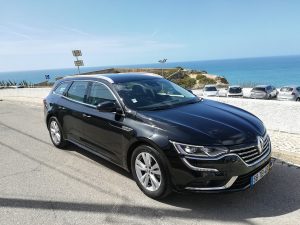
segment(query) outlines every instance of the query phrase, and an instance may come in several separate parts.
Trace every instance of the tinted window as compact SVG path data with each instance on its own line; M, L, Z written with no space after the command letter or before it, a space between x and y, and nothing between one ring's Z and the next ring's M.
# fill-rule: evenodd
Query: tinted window
M265 92L266 91L265 88L261 87L257 87L253 88L253 91L261 91Z
M216 87L205 87L204 90L207 91L217 91Z
M63 82L61 83L57 86L53 92L53 93L63 95L65 91L69 84L69 82Z
M282 92L292 92L293 90L293 88L289 87L283 87L279 90Z
M242 92L242 89L239 87L231 87L230 89L229 87L229 92L234 93L238 93Z
M88 82L86 81L75 81L71 86L67 94L68 97L77 101L84 102L85 97L87 88L88 86Z
M115 89L117 90L119 95L123 100L127 107L137 110L157 110L176 107L180 105L189 104L195 103L199 101L198 97L197 97L186 90L175 84L165 79L158 79L140 80L115 84L114 85Z
M113 95L109 89L104 85L100 83L94 82L93 81L93 85L92 83L90 94L87 100L87 103L94 105L98 105L100 103L107 101L115 101L115 99Z

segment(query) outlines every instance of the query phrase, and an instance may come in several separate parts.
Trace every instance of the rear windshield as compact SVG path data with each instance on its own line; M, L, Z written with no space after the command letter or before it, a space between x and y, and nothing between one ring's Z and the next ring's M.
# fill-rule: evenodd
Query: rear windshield
M292 92L293 90L293 88L289 87L283 87L279 90L282 92Z
M261 91L265 92L266 91L265 88L261 87L257 87L253 88L253 91Z
M229 87L229 92L233 92L238 93L242 91L243 90L239 87L231 87L230 89Z
M216 87L206 87L205 86L204 91L217 91Z

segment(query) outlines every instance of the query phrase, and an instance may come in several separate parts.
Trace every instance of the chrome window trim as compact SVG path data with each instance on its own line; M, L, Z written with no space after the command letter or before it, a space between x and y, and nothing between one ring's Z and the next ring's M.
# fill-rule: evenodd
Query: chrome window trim
M79 77L90 78L88 77L93 78L99 78L107 81L112 84L115 82L110 78L102 75L94 74L92 75L77 75L67 76L63 78L77 78ZM71 80L74 81L76 80Z
M237 180L238 176L233 176L224 186L218 187L201 187L203 188L199 187L188 187L184 188L187 190L198 191L205 191L222 190L230 188L234 183Z

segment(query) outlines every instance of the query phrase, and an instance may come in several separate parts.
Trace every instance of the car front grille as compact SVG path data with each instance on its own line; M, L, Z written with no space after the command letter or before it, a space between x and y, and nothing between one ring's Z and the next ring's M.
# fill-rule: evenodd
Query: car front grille
M253 146L242 148L236 149L232 149L231 148L230 153L234 153L240 156L241 159L248 165L252 165L259 161L270 153L271 149L271 144L270 139L268 135L265 135L263 138L263 142L262 147L263 145L261 152L259 150L258 146Z

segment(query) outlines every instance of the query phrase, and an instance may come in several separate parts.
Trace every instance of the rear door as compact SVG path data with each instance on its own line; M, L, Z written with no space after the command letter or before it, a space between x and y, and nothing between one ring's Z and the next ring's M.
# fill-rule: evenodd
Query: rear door
M83 131L84 125L84 119L89 107L85 104L89 85L89 81L81 81L73 81L69 89L66 93L61 99L59 103L60 107L60 120L65 134L70 141L74 141L79 142L86 137Z

